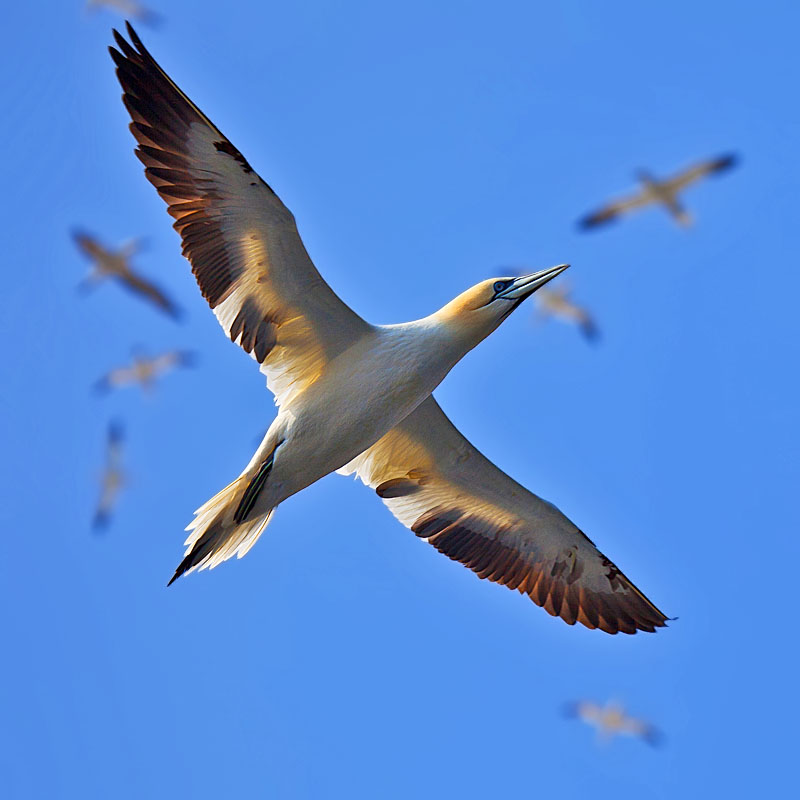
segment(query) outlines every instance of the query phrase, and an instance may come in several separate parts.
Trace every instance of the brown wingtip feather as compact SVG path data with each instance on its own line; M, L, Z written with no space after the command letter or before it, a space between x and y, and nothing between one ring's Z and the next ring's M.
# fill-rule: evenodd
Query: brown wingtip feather
M501 542L470 529L469 522L458 510L440 511L435 509L417 520L411 528L420 538L425 538L441 553L473 570L479 577L516 589L553 616L558 616L571 626L578 622L590 629L599 629L609 634L647 632L654 633L658 627L665 627L669 618L657 609L611 562L606 560L609 578L610 592L591 592L578 585L584 568L580 561L530 564L517 551Z
M606 209L591 213L579 219L577 224L579 228L585 230L594 228L615 221L618 217L618 213L609 213Z
M740 158L738 154L734 153L729 153L715 159L710 165L711 171L718 172L726 170L738 165L740 162Z

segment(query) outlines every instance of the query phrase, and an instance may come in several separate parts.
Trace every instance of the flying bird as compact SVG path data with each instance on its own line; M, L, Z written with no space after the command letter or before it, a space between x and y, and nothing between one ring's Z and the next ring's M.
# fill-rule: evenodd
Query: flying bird
M535 295L540 318L554 317L578 326L581 332L587 340L592 341L596 340L600 334L593 318L585 308L576 304L570 299L571 291L569 287L563 285L559 287L542 289Z
M136 0L88 0L86 7L88 11L95 11L102 7L118 13L125 18L135 19L152 27L158 25L161 21L160 15Z
M95 385L95 390L102 393L137 383L146 391L151 390L157 377L176 368L193 366L195 362L195 355L189 351L173 350L154 357L146 357L138 354L134 355L132 364L114 368L104 375Z
M93 528L97 531L106 528L109 522L111 513L115 507L119 493L125 481L125 475L122 469L122 450L123 432L119 423L113 422L108 427L106 450L106 464L101 479L101 493L93 520Z
M681 227L685 227L691 225L692 219L679 200L679 193L704 177L728 170L738 162L738 157L732 153L716 158L707 160L687 168L672 177L660 180L643 170L637 171L637 178L643 186L638 193L612 201L605 206L579 220L579 226L586 229L592 228L616 219L620 216L653 205L662 205Z
M131 291L146 299L174 318L178 318L181 312L165 293L151 282L137 274L130 266L130 260L139 249L139 243L135 241L126 244L118 250L113 250L101 244L95 236L82 231L73 231L73 238L79 250L93 262L93 269L80 285L81 290L88 290L98 283L108 278L115 278Z
M161 69L128 24L130 43L115 31L116 48L110 47L146 175L166 203L201 291L227 335L259 362L280 411L242 474L201 507L191 524L186 553L170 582L189 571L214 567L235 555L242 558L256 542L281 502L333 471L356 475L377 493L400 521L445 555L472 568L480 576L522 591L553 615L612 633L653 631L668 619L558 509L524 489L479 453L450 422L430 394L453 366L501 323L529 296L568 267L564 264L519 277L483 280L422 320L390 325L370 325L339 299L314 267L298 234L293 215L235 147Z
M616 736L623 735L637 737L654 746L661 744L663 737L659 730L648 722L628 715L621 706L613 701L609 701L603 706L591 701L579 701L568 706L565 710L566 716L578 719L596 728L600 742L606 742Z

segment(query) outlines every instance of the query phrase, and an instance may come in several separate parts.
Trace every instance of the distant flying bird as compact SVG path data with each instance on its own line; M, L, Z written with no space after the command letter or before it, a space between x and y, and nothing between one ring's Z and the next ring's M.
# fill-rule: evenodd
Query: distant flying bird
M95 390L104 393L113 389L139 383L144 390L151 390L155 380L158 376L176 368L191 366L196 362L194 354L186 351L172 350L151 358L135 355L132 364L112 369L95 384Z
M115 507L118 495L125 481L125 475L122 469L122 445L123 435L122 428L119 423L113 422L108 427L106 454L106 465L101 480L101 493L93 521L93 528L98 531L107 527L111 513Z
M659 745L663 739L662 734L652 725L648 722L628 715L620 705L612 701L608 702L603 706L591 701L580 701L568 706L565 710L567 716L579 719L597 729L599 741L607 741L615 736L622 735L637 737L654 746Z
M139 248L139 244L136 240L115 251L106 247L90 234L80 231L75 231L72 236L77 246L93 263L93 269L79 287L84 291L105 279L111 277L118 280L131 291L148 300L174 318L180 317L180 310L158 287L132 270L129 261Z
M527 275L481 281L423 320L373 327L345 305L323 280L304 249L292 215L244 157L162 71L129 25L131 44L115 31L118 50L111 48L145 173L167 204L201 290L228 336L259 362L280 410L244 473L196 511L186 553L172 580L187 572L212 567L235 555L242 557L257 541L279 503L331 472L355 473L381 497L398 519L447 556L472 568L480 576L519 589L554 615L611 633L655 630L667 620L565 515L509 478L469 444L442 412L430 393L463 356L500 325L523 300L568 267L564 264ZM520 420L498 420L500 430L517 431Z
M578 222L582 228L592 228L611 221L622 215L651 205L660 204L666 209L679 225L685 227L691 224L692 218L680 203L678 196L684 189L706 176L727 170L737 163L739 157L729 154L713 159L707 160L686 169L672 177L661 180L655 178L645 171L641 170L636 174L643 187L639 193L611 202L602 208L588 215Z
M161 21L160 15L145 6L137 0L87 0L86 8L90 11L95 11L102 7L116 12L125 18L137 20L152 27L158 25Z
M540 317L554 317L566 322L578 325L585 338L590 341L597 340L599 332L593 318L586 309L576 304L570 298L572 289L563 285L554 289L542 289L535 295Z

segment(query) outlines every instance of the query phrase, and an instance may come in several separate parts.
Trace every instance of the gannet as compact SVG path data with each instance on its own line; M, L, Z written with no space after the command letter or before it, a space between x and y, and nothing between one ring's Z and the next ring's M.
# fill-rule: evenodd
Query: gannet
M150 26L155 26L160 23L161 19L160 15L136 0L87 0L86 7L87 11L95 11L102 7L115 11L124 17L138 20Z
M131 291L148 300L175 319L181 315L178 307L167 297L165 293L151 282L136 273L131 267L129 262L141 245L135 240L126 244L118 250L113 250L100 243L97 238L85 232L73 231L73 239L78 247L93 263L93 269L80 285L80 289L85 291L107 278L115 278Z
M714 159L710 159L689 167L669 178L659 180L644 170L639 170L636 175L642 186L639 193L613 201L600 209L586 216L579 221L579 225L584 228L591 228L613 220L623 214L656 204L662 205L679 225L685 227L691 224L692 218L679 201L678 196L681 191L706 176L724 171L735 165L738 160L737 156L729 154Z
M193 366L195 362L195 354L190 352L178 350L172 350L153 357L147 357L135 352L131 364L114 368L105 374L95 385L95 390L102 393L115 389L138 383L145 392L152 389L154 381L158 376L177 368Z
M98 531L106 527L109 521L111 513L116 503L119 492L125 481L125 475L122 468L122 444L123 434L121 425L116 422L111 422L108 427L106 447L106 464L101 479L101 494L98 502L93 520L93 528Z
M544 318L553 317L578 325L582 333L587 340L594 341L600 334L593 318L585 308L578 305L571 300L571 288L562 284L560 287L542 289L536 293L535 298L540 316Z
M117 49L110 47L146 176L166 202L201 291L228 336L259 362L280 410L242 474L195 512L184 558L169 583L186 572L214 567L232 556L243 557L255 543L281 502L333 471L356 475L377 493L401 522L450 558L467 565L481 577L518 589L553 615L611 633L653 631L668 619L556 507L527 491L480 454L450 422L430 394L453 366L509 316L527 297L568 267L564 264L519 277L504 277L481 281L424 319L393 325L370 325L339 299L318 273L300 239L292 214L234 146L160 68L128 24L130 43L114 30Z
M606 742L618 735L624 735L638 737L655 747L663 741L663 737L659 730L648 722L628 715L620 704L610 700L603 706L591 701L579 701L568 706L565 710L567 716L576 718L596 728L599 741Z

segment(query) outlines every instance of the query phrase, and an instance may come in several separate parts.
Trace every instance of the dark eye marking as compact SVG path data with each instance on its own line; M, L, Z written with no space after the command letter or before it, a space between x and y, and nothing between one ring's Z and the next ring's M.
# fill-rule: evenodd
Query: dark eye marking
M493 288L496 294L497 293L501 292L510 286L513 282L513 280L508 280L504 281L498 280L493 284Z

